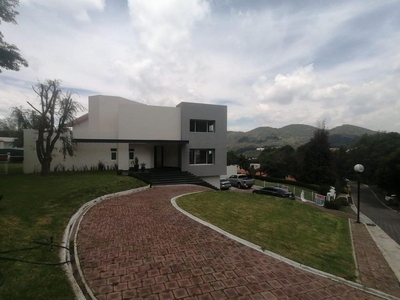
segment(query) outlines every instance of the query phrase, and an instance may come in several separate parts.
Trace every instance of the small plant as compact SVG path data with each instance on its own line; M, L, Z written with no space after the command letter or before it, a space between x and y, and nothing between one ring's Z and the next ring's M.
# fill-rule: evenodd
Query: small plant
M141 171L144 172L145 170L146 163L142 163L140 164L141 168Z
M136 173L139 169L139 161L137 157L135 157L134 160L134 171L136 171Z
M97 170L100 171L104 171L105 169L105 165L103 161L101 160L99 160L97 164Z

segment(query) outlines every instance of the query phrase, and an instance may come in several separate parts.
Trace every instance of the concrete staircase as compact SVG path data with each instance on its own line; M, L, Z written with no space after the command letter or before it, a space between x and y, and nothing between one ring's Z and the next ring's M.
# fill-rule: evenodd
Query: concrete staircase
M207 187L215 190L219 190L217 188L198 177L188 172L179 170L178 168L157 168L155 169L147 169L143 172L129 172L129 176L132 176L153 186L168 185L193 184Z

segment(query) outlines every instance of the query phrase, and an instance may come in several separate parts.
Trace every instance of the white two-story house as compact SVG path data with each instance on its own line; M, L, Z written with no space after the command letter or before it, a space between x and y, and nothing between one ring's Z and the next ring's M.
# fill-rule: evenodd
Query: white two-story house
M147 105L119 97L98 95L89 97L88 113L78 118L71 124L73 129L73 139L76 143L77 149L73 157L64 158L55 150L51 168L62 166L62 170L80 170L89 169L100 162L109 168L127 170L132 166L135 157L142 163L146 163L146 169L170 167L178 168L198 176L215 186L219 188L219 177L226 173L227 106L183 102L174 107L168 107ZM31 173L40 170L39 162L36 156L35 147L36 133L32 130L24 130L24 173Z

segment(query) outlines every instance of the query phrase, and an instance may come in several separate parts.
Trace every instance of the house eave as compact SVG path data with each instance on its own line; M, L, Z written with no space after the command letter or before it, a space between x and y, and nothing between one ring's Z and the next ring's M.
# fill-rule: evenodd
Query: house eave
M128 139L88 139L76 138L72 140L72 141L76 143L126 143L139 144L137 143L144 144L159 144L163 143L164 144L187 144L190 142L187 140L148 140Z

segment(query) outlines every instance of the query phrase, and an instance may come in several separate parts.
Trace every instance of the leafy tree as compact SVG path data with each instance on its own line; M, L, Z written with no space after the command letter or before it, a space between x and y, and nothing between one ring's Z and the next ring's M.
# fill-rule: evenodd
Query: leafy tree
M399 187L400 179L400 147L389 154L384 160L384 161L378 169L376 174L377 180L378 185L383 188L390 192L395 192L398 196L400 193L400 185Z
M15 45L7 43L3 39L3 35L0 30L0 73L2 72L1 68L17 71L19 70L21 65L27 67L28 65L27 61L20 55L19 50ZM17 24L15 19L18 13L14 8L19 4L19 0L0 0L0 25L2 21L8 23Z
M300 160L300 168L299 172L301 181L323 185L332 185L336 179L332 167L332 155L329 142L329 133L325 126L324 121L314 132L313 138L309 142L298 149L298 156Z
M241 153L238 157L238 163L237 163L241 169L248 171L250 166L250 163L248 159L242 154Z
M393 163L396 157L392 157L400 147L400 134L395 132L385 133L387 132L379 132L373 135L364 135L353 147L348 150L347 161L347 167L350 171L350 174L354 174L353 168L355 164L360 163L365 167L361 177L364 182L371 184L378 184L387 189L389 185L384 183L392 167L387 165L389 164L388 159L390 158ZM391 182L389 178L387 182Z
M31 128L37 130L38 134L36 142L36 151L38 159L41 165L41 176L49 175L53 154L57 141L61 141L62 146L60 150L64 157L68 155L72 156L75 148L72 142L72 133L67 124L74 120L77 111L82 110L82 106L77 102L72 99L72 92L63 93L61 89L59 80L46 80L46 83L39 83L32 88L37 95L41 105L38 108L29 102L28 103L31 109L23 109L20 107L13 108L13 114L15 118L23 128Z
M279 178L283 178L289 175L295 175L297 163L295 154L295 150L291 145L287 145L279 148L267 148L262 151L258 157L258 160L261 165L261 169L271 177Z
M239 160L239 156L238 155L235 151L231 150L230 149L227 153L227 163L228 167L230 165L237 165Z
M0 120L0 136L7 137L14 137L18 138L14 141L14 147L23 147L23 134L22 130L18 130L16 124L15 120L11 117L6 117L1 119Z

